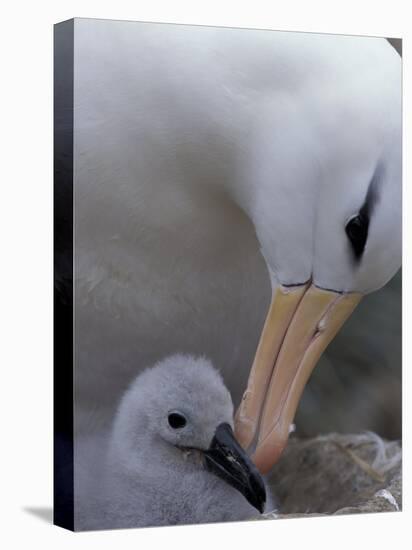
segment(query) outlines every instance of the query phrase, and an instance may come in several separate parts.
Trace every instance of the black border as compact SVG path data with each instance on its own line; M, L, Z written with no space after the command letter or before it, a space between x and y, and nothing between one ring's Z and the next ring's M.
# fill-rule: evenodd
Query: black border
M73 129L74 19L54 25L54 32L54 509L53 520L54 524L74 531L74 524L73 411L73 186Z

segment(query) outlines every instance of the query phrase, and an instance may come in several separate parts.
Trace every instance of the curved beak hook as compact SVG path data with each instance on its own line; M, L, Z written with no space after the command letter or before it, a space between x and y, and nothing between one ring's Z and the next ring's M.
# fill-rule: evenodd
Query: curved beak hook
M249 503L262 513L263 513L266 500L266 492L263 480L257 469L244 450L236 440L231 425L224 423L218 426L208 451L203 451L205 463L207 468L245 496Z

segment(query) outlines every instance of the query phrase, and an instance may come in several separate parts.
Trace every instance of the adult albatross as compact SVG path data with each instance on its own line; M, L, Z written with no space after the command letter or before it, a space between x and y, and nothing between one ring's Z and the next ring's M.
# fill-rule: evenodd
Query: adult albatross
M77 430L81 432L97 425L135 375L134 364L148 364L173 351L206 353L222 371L229 389L235 394L251 375L237 414L236 433L263 473L269 471L284 447L303 388L320 355L363 295L382 287L401 267L401 63L398 55L385 39L372 38L76 19L74 61L76 299L75 307ZM248 352L256 347L266 287L260 271L265 264L271 285L272 298L251 370Z

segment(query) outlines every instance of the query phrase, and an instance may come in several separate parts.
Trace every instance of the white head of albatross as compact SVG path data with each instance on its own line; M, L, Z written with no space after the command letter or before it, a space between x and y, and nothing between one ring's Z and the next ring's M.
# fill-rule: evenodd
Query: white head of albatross
M287 143L279 132L273 140L264 132L255 156L255 194L253 204L244 205L254 223L272 281L272 299L244 396L236 417L236 433L244 446L254 450L254 459L260 470L266 473L277 460L284 447L295 412L305 385L321 354L364 295L381 288L400 268L402 247L400 79L400 63L389 46L385 63L388 79L378 78L380 85L375 89L368 77L357 74L352 89L346 88L332 93L328 87L313 98L301 98L302 106L294 103ZM268 167L276 165L275 184L268 176ZM296 113L304 115L308 118L295 128ZM273 113L273 122L283 120L277 109ZM314 112L307 110L311 101ZM267 119L268 128L275 128Z

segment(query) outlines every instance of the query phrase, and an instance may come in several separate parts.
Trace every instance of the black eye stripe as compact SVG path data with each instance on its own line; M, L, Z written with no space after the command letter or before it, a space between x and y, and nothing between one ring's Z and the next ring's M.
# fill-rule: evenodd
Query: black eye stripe
M384 175L384 171L380 163L376 167L369 184L364 203L360 209L358 214L352 217L346 224L345 231L350 242L355 259L359 261L364 251L367 241L370 222L370 219L380 199L380 189Z
M359 214L350 219L346 225L345 228L346 233L351 243L353 252L356 258L360 259L364 251L368 236L369 222L369 217L367 213L362 208Z
M181 413L173 412L168 414L168 422L170 426L174 429L178 429L183 428L186 424L186 418Z

